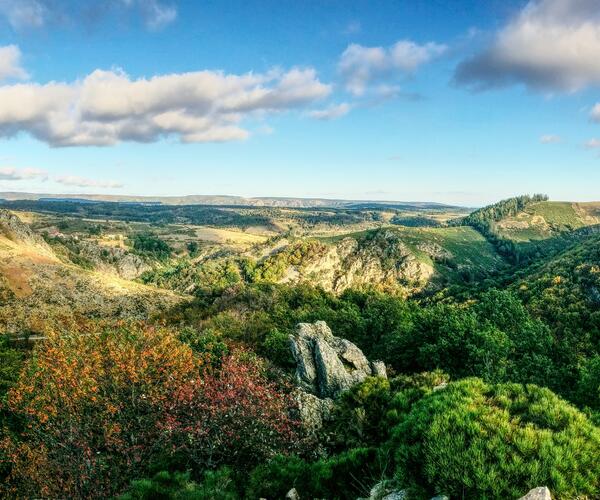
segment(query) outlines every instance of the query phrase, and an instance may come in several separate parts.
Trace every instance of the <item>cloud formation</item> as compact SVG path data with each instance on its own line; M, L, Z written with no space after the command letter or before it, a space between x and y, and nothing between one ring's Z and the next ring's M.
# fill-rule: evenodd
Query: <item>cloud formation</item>
M589 149L596 149L600 148L600 139L594 138L592 139L591 139L585 143L585 147Z
M556 135L549 134L547 135L542 135L540 138L540 143L545 144L554 144L562 142L560 141L562 140L560 136Z
M15 29L30 28L38 28L44 25L49 14L48 10L42 1L34 0L0 0L0 16L5 17L10 25Z
M351 110L351 106L347 103L342 103L338 105L332 105L328 107L323 109L315 110L308 112L308 116L315 119L320 120L332 120L341 117L345 115Z
M0 0L0 16L5 17L9 24L16 30L40 28L51 22L66 21L77 22L81 20L97 19L110 12L120 12L127 11L139 15L147 28L153 30L161 29L176 20L177 10L174 5L160 0L105 0L101 2L82 2L69 4L68 8L55 0Z
M18 47L14 45L7 45L9 46L0 47L0 82L7 79L24 79L28 78L27 72L21 67L21 53Z
M19 169L12 167L0 167L0 180L7 181L14 181L23 180L36 179L46 180L48 176L47 172L43 170L32 168L27 168Z
M262 74L251 73L238 75L212 71L203 71L156 76L151 78L132 79L123 72L96 70L82 80L70 83L51 82L44 84L31 83L0 86L0 137L8 137L24 132L52 146L110 146L123 141L152 142L165 137L174 137L185 143L220 142L245 139L250 134L242 125L242 121L249 116L289 110L309 104L329 95L331 87L319 81L314 70L294 68L286 72L275 70Z
M600 86L600 4L598 0L530 0L528 4L502 29L496 35L492 44L484 50L459 64L455 74L455 81L479 90L519 83L533 89L548 92L575 92L588 86Z
M590 113L590 116L593 121L600 122L600 103L596 103L592 109Z
M338 65L338 70L345 83L346 90L357 96L363 95L369 86L375 84L384 84L401 76L412 73L420 66L440 55L446 50L446 46L431 42L421 45L408 40L402 40L389 47L367 47L357 44L350 44L341 55Z
M89 187L100 188L122 188L124 184L114 181L103 181L85 178L82 177L69 175L70 176L58 176L53 179L56 182L63 185L68 186L85 188Z

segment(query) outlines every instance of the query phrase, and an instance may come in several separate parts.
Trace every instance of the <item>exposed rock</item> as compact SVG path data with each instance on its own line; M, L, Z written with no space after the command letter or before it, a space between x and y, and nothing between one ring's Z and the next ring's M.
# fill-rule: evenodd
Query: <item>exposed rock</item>
M129 280L136 279L144 272L152 268L140 256L130 252L126 249L120 247L104 246L99 244L94 241L80 240L71 236L60 236L61 241L69 246L77 248L77 254L92 264L95 270L114 275Z
M409 496L407 490L395 490L390 482L390 481L383 480L373 486L369 492L369 496L367 500L408 500Z
M381 500L406 500L409 498L407 490L398 490L400 491L395 491L388 494L381 498Z
M321 428L325 422L329 419L334 408L334 404L333 400L329 398L321 399L314 395L298 389L295 394L300 418L307 431L315 431Z
M531 490L524 496L518 500L552 500L551 493L547 487L538 487Z
M296 374L298 385L303 390L321 398L333 398L354 385L359 383L369 376L386 376L385 365L381 362L369 362L360 349L351 342L334 336L325 322L319 321L313 324L299 324L295 335L290 335L290 347L297 365Z
M286 500L300 500L300 497L296 489L295 488L291 488L287 493L285 497Z

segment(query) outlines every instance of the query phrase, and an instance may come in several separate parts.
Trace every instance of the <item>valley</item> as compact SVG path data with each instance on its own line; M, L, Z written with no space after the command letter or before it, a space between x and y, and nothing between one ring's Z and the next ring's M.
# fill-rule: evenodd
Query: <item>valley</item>
M594 459L600 449L600 203L552 202L542 195L516 197L476 210L445 206L367 203L352 207L171 205L85 200L3 200L0 206L0 378L3 436L0 445L6 487L0 494L70 491L70 497L129 495L144 488L168 488L173 499L183 491L206 491L196 498L282 498L294 488L310 498L382 498L374 489L424 500L438 493L454 499L468 486L467 498L517 498L536 486L548 486L555 498L593 498L600 488ZM488 436L469 447L446 442L449 431L464 440L474 430ZM97 450L83 482L78 463L89 450ZM490 452L503 457L489 466L480 466L475 455ZM524 461L537 473L513 473L512 462ZM68 422L74 423L75 436L63 435ZM444 474L461 464L462 476ZM496 473L512 478L498 483ZM429 448L413 447L427 439Z

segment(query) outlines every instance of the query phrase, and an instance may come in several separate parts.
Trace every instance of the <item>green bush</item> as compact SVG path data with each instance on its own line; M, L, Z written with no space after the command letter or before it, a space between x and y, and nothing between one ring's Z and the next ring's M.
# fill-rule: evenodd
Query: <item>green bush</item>
M205 473L203 481L199 484L191 480L189 473L161 471L151 478L132 481L131 485L127 492L119 496L119 500L234 500L239 497L235 492L230 470L226 467L215 471L209 471Z
M574 498L585 495L596 499L600 493L600 478L598 460L600 453L600 431L581 413L548 390L532 385L507 384L489 385L478 379L467 379L452 383L442 390L434 391L415 404L412 410L401 417L399 424L395 427L390 445L396 460L397 479L406 487L421 488L428 494L444 493L457 498L517 498L533 487L544 485L549 487L555 498Z
M296 488L302 498L320 498L335 499L356 498L360 496L367 496L370 489L381 477L385 464L376 448L356 448L326 459L309 462L293 456L278 456L268 463L257 467L251 474L246 494L247 498L283 498L292 487Z

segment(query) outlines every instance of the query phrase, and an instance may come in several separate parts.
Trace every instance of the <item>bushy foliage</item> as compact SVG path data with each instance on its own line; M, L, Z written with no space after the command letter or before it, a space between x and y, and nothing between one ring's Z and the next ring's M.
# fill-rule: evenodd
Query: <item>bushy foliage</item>
M121 490L131 478L143 476L152 463L170 463L201 470L222 464L249 467L274 454L289 449L294 436L294 424L289 415L291 402L272 382L268 382L259 364L244 352L223 356L221 370L211 367L212 358L205 359L179 340L174 331L127 325L74 335L55 335L37 347L14 388L9 393L9 409L23 422L21 435L4 439L1 448L11 465L6 491L28 496L106 497Z
M131 245L135 251L143 255L148 255L161 260L167 259L171 254L172 251L169 245L155 234L150 232L146 232L144 233L138 233L134 235L131 240Z
M255 469L250 476L248 489L246 494L247 498L283 498L290 488L295 487L303 498L317 498L340 499L367 496L371 486L381 478L387 464L376 448L355 448L331 457L311 462L294 456L288 457L280 456L269 462Z
M120 500L155 500L159 499L172 500L234 500L238 498L231 475L231 469L223 468L216 471L207 471L201 483L191 481L189 473L161 471L151 478L132 481L128 491L117 498Z
M574 498L581 494L594 498L600 494L600 478L597 459L600 453L600 430L594 426L579 412L548 390L531 385L507 384L489 385L475 378L452 383L442 390L432 392L414 405L395 427L390 445L395 456L397 477L401 484L430 494L445 493L452 497L485 498L516 498L535 486L548 485L555 498Z

